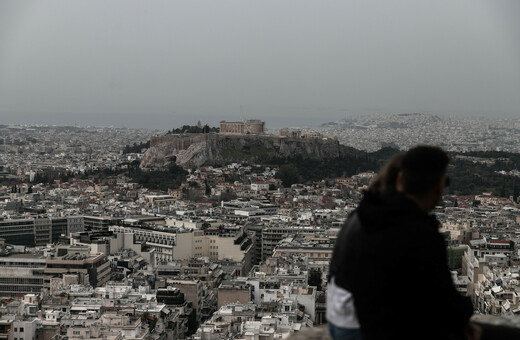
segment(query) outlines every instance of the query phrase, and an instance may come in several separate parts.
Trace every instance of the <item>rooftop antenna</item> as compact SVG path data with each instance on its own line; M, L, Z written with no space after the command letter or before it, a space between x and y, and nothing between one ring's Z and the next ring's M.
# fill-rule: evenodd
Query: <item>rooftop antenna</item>
M245 119L242 105L240 105L240 114L242 121L245 121Z

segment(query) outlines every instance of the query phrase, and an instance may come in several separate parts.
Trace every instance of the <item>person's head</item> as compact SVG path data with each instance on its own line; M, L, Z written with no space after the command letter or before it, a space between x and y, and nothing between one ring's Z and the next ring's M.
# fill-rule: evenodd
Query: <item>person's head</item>
M446 183L445 173L449 162L449 157L441 148L432 146L417 146L405 153L401 163L401 169L399 173L396 185L398 190L411 197L425 210L429 211L433 209L435 205L441 197Z
M395 187L399 171L401 170L401 163L404 157L404 154L398 154L389 160L386 164L374 178L371 182L369 186L367 191L371 193L380 193L391 188L395 189Z

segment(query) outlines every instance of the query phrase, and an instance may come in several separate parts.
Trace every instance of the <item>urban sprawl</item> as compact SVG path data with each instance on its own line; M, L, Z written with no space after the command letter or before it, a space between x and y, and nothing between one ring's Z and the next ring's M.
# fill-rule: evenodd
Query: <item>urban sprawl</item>
M53 126L3 126L0 131L0 340L103 339L109 340L130 339L264 339L287 338L293 334L324 323L328 267L338 231L361 198L364 190L376 174L372 171L284 187L277 175L278 168L241 163L187 169L186 179L179 187L162 190L147 188L133 181L121 170L138 165L145 149L125 151L126 146L139 145L165 133L159 130ZM461 294L470 296L478 313L513 320L520 316L520 204L511 197L498 197L499 193L484 192L474 195L458 196L446 195L435 210L448 246L448 259L454 283ZM419 143L437 144L449 151L477 151L482 150L520 152L520 120L491 121L486 119L445 118L421 114L405 114L351 118L328 124L319 129L285 129L277 133L290 138L321 138L332 136L344 144L370 152L388 146L404 149ZM221 122L221 133L244 134L266 133L262 121ZM404 295L408 284L422 284L410 277L402 278ZM509 176L519 176L518 169Z

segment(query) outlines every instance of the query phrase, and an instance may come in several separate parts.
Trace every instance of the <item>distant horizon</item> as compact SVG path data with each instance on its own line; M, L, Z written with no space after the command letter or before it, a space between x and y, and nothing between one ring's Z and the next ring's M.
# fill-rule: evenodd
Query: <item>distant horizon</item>
M344 114L340 116L317 116L313 117L308 115L298 118L269 115L255 116L251 114L241 117L237 114L223 115L216 119L214 114L199 115L187 114L177 115L173 113L154 114L147 117L143 114L117 113L98 114L88 113L71 116L67 113L39 113L36 117L22 113L10 113L0 112L2 119L0 124L9 125L25 125L32 126L36 125L51 126L106 127L135 129L168 130L186 125L196 125L199 120L202 124L218 127L221 120L236 121L251 119L260 119L266 123L266 129L274 129L294 127L307 128L318 128L323 124L340 121L346 118L359 116L419 113L444 117L453 117L471 119L520 119L520 115L516 115L512 113L496 113L492 116L457 113L409 112L402 112L372 112Z
M213 126L221 120L263 119L268 129L289 126L314 126L355 114L390 112L423 112L441 115L520 116L520 0L496 1L473 0L421 2L414 0L361 1L225 1L170 1L136 2L124 0L103 0L77 1L49 0L44 2L5 0L0 3L0 121L22 124L66 124L168 129L200 120Z

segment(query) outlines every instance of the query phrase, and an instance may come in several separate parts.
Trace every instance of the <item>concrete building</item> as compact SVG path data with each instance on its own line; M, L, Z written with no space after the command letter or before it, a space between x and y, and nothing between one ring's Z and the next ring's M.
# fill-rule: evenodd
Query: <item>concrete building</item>
M256 191L269 190L269 183L264 181L256 181L258 182L251 183L251 190Z
M61 246L57 248L55 255L46 259L44 273L47 277L44 286L52 291L60 288L54 287L53 282L59 283L55 279L64 279L65 276L75 276L77 279L77 283L88 284L95 287L104 285L110 278L111 270L110 263L104 254L98 253L91 253L90 247L86 246L73 245L71 246Z
M330 261L332 256L333 248L334 244L330 243L321 243L314 241L303 239L297 238L293 238L289 237L281 242L275 249L272 256L274 257L287 256L291 255L300 254L306 256L309 261L313 260L316 261Z
M75 232L82 232L85 230L84 217L82 216L69 216L71 217L67 217L67 234L69 234Z
M30 293L40 293L44 285L44 271L46 258L43 256L31 254L13 254L5 257L0 257L0 296L18 296Z
M7 244L31 246L43 246L47 244L55 242L63 235L69 235L70 229L79 230L83 229L82 217L76 216L72 217L30 218L24 219L9 219L0 221L0 237L5 239Z
M177 241L173 250L174 258L177 260L203 256L208 257L212 260L230 260L236 262L244 262L244 270L249 271L251 267L254 254L253 241L253 236L248 234L244 227L236 226L231 227L213 228L208 228L204 230L194 230L187 232L181 232L177 234Z
M225 281L218 287L217 294L217 305L219 308L225 305L232 303L238 303L246 305L251 301L251 286L247 283L235 281Z
M192 308L196 311L197 323L201 321L202 312L204 296L202 282L198 280L186 280L172 279L168 279L166 282L168 287L178 288L181 293L183 294L187 302L191 302Z
M142 243L147 245L150 249L154 251L154 262L148 262L151 264L167 263L174 260L174 247L176 243L177 234L175 234L173 229L163 228L159 229L148 227L147 228L138 226L134 227L122 226L110 226L109 230L117 234L130 234L134 235L135 243ZM130 244L127 239L124 244Z
M33 221L34 225L34 244L37 246L44 246L48 244L52 243L53 236L52 229L52 221L48 218L38 218Z
M110 226L115 224L122 219L120 218L115 218L108 216L83 216L84 230L91 231L108 231Z
M281 223L279 224L275 224L265 227L261 229L262 236L261 237L261 255L263 261L272 256L275 249L281 241L288 237L292 237L296 235L301 233L312 234L318 231L321 231L321 229L317 229L313 227L305 226L292 226Z
M502 254L506 255L509 262L514 254L515 256L515 242L511 240L505 240L491 239L484 237L483 239L475 240L471 240L470 243L471 251L475 257L479 259L483 259L487 256L492 255Z
M195 229L199 229L201 228L203 224L203 220L199 219L190 219L177 217L169 216L165 219L166 225L167 226L177 228Z
M59 217L61 218L51 218L51 234L52 242L56 242L59 238L59 237L63 235L67 236L69 231L68 230L68 224L69 226L68 218L64 217Z
M34 234L35 232L34 223L34 219L9 219L7 220L0 221L0 238L4 238L6 243L9 244L30 246L34 246L35 240Z
M13 329L13 339L22 340L31 340L35 339L36 332L38 327L41 322L42 321L36 318L32 318L25 320L14 320L12 325Z

